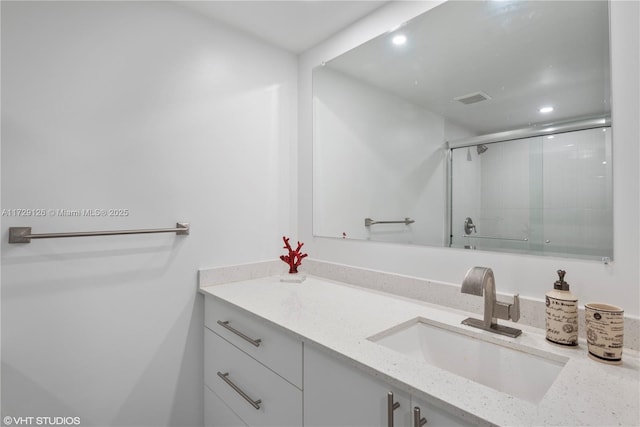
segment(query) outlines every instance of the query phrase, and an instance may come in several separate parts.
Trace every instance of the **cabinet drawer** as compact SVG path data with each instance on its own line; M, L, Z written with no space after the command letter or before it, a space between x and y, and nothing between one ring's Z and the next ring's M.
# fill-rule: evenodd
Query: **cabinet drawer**
M284 332L264 322L247 312L234 307L213 297L205 297L205 326L215 332L222 337L286 379L302 390L302 343Z
M211 389L236 414L249 426L276 426L285 427L302 425L302 391L297 388L213 332L205 328L204 346L205 350L205 385ZM240 393L246 394L244 398Z
M204 404L205 408L204 417L205 427L248 427L220 398L207 387L205 385L204 390Z

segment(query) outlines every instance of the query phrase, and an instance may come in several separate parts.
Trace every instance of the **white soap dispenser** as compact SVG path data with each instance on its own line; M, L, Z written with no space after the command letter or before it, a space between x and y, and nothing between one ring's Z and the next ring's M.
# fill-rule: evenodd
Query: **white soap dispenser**
M546 339L554 343L570 346L578 346L578 298L573 295L569 290L569 284L563 280L566 273L564 270L557 270L559 280L554 283L554 289L546 294L545 302L546 304Z

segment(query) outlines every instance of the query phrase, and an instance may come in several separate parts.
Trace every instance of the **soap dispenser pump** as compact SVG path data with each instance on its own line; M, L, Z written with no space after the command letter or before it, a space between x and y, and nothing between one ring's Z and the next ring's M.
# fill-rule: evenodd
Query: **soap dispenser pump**
M569 285L564 279L566 273L563 269L557 271L559 278L554 284L554 289L548 292L545 299L546 307L546 339L554 343L570 346L578 346L578 299L569 290Z

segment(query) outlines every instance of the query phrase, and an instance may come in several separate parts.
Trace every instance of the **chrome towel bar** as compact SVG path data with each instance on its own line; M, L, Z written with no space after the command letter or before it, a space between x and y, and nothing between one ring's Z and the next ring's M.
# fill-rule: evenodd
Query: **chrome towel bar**
M404 220L396 221L377 221L373 220L370 218L365 218L365 227L368 227L372 225L379 224L403 224L408 225L415 222L415 221L408 217L407 216Z
M139 234L168 233L174 233L177 235L189 235L190 228L189 223L176 223L176 228L152 229L118 230L110 231L76 232L54 233L49 233L31 234L31 227L9 227L9 243L30 243L32 239L58 238L67 237L80 237L103 236L116 235Z

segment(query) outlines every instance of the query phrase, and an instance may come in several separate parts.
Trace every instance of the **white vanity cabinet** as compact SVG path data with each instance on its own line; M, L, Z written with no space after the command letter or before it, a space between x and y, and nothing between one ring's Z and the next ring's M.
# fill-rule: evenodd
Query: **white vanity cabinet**
M314 343L306 343L303 350L303 338L298 339L275 326L248 312L216 298L207 296L205 300L204 355L204 380L205 426L210 427L251 427L255 426L300 427L420 427L419 419L426 418L428 426L461 426L474 425L432 404L417 399L409 393L390 386L375 375L353 365L343 358ZM415 406L420 408L420 418L415 417Z
M304 359L304 427L414 427L422 424L414 422L414 407L420 407L420 418L426 419L426 426L468 426L472 424L426 402L417 400L407 393L399 391L374 376L352 366L340 359L310 345L306 345Z
M302 426L302 342L292 337L246 312L214 298L206 297L205 302L204 361L205 424L212 427L259 426Z
M305 352L304 376L305 380L304 403L304 427L341 427L345 426L358 427L388 426L388 392L393 393L393 403L399 403L399 407L393 412L394 426L408 426L409 419L410 395L394 389L364 372L353 367L331 355L310 345L305 345Z

